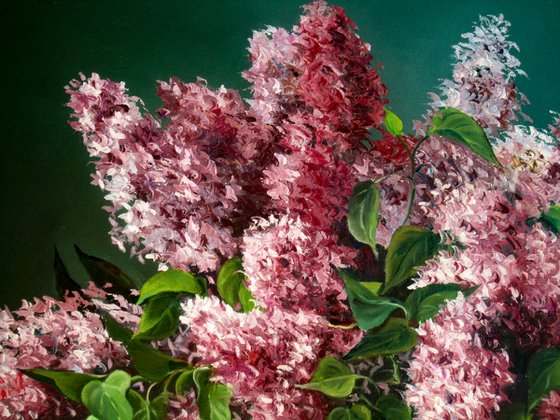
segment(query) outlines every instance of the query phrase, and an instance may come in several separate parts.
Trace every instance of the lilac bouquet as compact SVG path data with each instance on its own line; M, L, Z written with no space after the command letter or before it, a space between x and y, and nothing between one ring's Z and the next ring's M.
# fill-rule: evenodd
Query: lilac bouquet
M93 282L82 289L62 270L58 278L62 299L46 298L24 303L18 311L0 311L0 417L4 418L177 419L442 419L531 418L556 419L560 416L560 190L560 116L556 114L548 132L532 127L521 108L529 101L517 90L515 79L523 74L503 16L484 16L454 49L453 78L442 82L423 118L414 122L414 134L404 134L402 120L388 107L387 90L371 62L370 46L358 37L355 25L340 8L318 1L309 4L294 31L271 27L254 33L249 48L251 66L242 76L251 83L252 98L243 100L235 90L209 88L203 79L187 84L175 78L158 83L162 106L154 116L120 82L84 75L68 84L73 128L80 133L96 167L92 182L106 192L113 244L139 258L157 261L161 270L139 288L125 275L107 263L80 253Z

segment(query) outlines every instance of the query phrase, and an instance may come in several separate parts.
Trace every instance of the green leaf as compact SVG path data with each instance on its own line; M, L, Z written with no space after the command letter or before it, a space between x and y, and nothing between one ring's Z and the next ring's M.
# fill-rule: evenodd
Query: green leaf
M213 371L210 368L205 367L194 370L193 379L197 389L197 403L201 420L231 420L231 411L229 406L232 394L232 390L226 385L209 381Z
M130 376L124 371L117 370L111 373L104 382L96 380L90 382L82 388L81 396L82 402L91 414L101 420L112 420L116 419L123 420L132 420L133 416L133 412L132 407L126 397L127 392L130 386L131 380Z
M362 376L353 373L345 364L330 356L327 356L322 359L309 382L305 384L297 385L298 388L314 390L319 391L330 397L339 398L344 398L351 394L355 386L355 381Z
M352 419L359 420L371 420L372 417L371 412L365 405L359 404L355 404L351 406L350 410L352 417L353 415Z
M58 294L61 299L65 296L67 292L77 291L81 291L81 286L71 277L59 254L58 250L55 248L54 268L55 276L55 286Z
M410 328L406 320L401 318L391 318L382 328L368 332L360 342L343 357L344 360L349 360L357 358L371 357L389 355L409 350L416 345L417 339L417 335L414 329Z
M392 289L400 285L416 274L416 267L425 265L426 261L432 258L438 250L438 246L440 239L439 235L429 230L414 226L403 226L396 230L391 239L387 252L385 267L386 277L386 282L382 291L385 295Z
M414 290L408 297L405 302L405 306L409 315L409 320L420 323L432 318L439 312L440 308L447 300L451 300L456 298L459 292L462 292L466 297L477 288L462 290L458 284L452 283L446 284L432 284L425 287Z
M135 283L121 270L115 265L102 259L86 254L75 244L75 250L79 258L86 270L90 278L96 286L103 288L108 283L112 284L107 290L112 293L118 294L129 298L131 289L136 289Z
M475 153L488 161L501 166L493 151L492 147L482 127L471 117L465 113L455 108L445 108L440 111L441 116L435 115L433 121L433 127L428 131L428 135L434 134L457 141L467 146Z
M167 417L167 406L172 395L170 392L163 392L149 402L144 399L140 394L133 390L129 390L127 394L127 399L131 405L133 410L133 420L165 420Z
M360 404L356 404L351 406L350 408L346 407L337 407L332 410L326 420L372 420L371 411L365 406Z
M370 291L373 295L377 296L379 293L382 287L383 283L381 282L375 282L371 281L373 282L360 282L361 285Z
M218 292L224 301L234 308L239 301L239 293L240 287L247 277L243 272L242 260L238 258L232 258L224 263L220 269L217 278L217 286Z
M412 417L412 410L408 405L398 398L394 396L390 395L384 395L379 398L376 402L375 406L382 414L387 420L410 420Z
M244 282L247 278L243 272L242 261L238 258L232 258L224 263L219 272L217 278L217 288L220 295L224 301L235 308L239 302L244 313L245 312L250 312L254 307L253 297L250 292L246 287Z
M384 358L382 366L377 370L371 374L371 379L375 382L382 382L397 385L401 383L401 377L400 368L395 356L390 356Z
M251 293L246 287L246 286L242 284L239 291L239 298L241 305L242 311L245 313L251 312L255 307L254 298Z
M177 379L175 383L175 390L177 395L181 395L189 392L193 385L194 381L193 375L195 370L194 368L186 368L180 375Z
M112 340L122 342L125 347L135 369L144 377L151 380L158 381L162 379L170 372L178 368L183 368L189 365L181 360L175 359L145 343L132 339L132 332L123 327L107 314L104 314L103 318L105 327Z
M159 295L149 300L146 305L139 324L137 332L134 334L133 339L152 340L158 340L166 338L174 334L180 323L179 319L180 313L180 303L177 295Z
M531 420L531 415L526 413L526 408L524 404L518 401L508 402L504 403L500 406L500 410L494 416L495 420Z
M396 300L376 296L372 293L358 281L352 278L350 272L343 269L338 270L345 284L348 298L351 309L355 319L359 326L363 330L368 330L376 327L382 324L395 310L400 309L406 313L403 303Z
M104 377L104 375L98 375L79 373L68 371L53 371L41 369L21 369L20 371L31 378L37 381L57 387L65 396L74 401L81 402L81 393L84 386L90 382Z
M556 205L549 206L548 212L541 215L541 220L545 223L556 233L560 233L560 206Z
M140 291L140 295L137 304L140 305L149 299L161 294L169 294L173 293L177 294L182 293L199 294L204 294L205 292L199 280L193 274L175 269L160 272L153 276L144 283Z
M350 198L348 204L348 228L350 232L357 241L370 245L375 253L376 237L376 232L378 223L379 203L379 191L374 181L365 181L359 183L354 186L353 194Z
M403 133L403 124L400 118L389 109L385 108L385 114L386 112L384 123L389 133L394 134L392 135L398 136Z
M529 411L533 410L540 402L542 398L548 395L550 391L556 390L560 388L560 350L556 348L548 348L536 352L530 359L527 372L528 378L528 405Z

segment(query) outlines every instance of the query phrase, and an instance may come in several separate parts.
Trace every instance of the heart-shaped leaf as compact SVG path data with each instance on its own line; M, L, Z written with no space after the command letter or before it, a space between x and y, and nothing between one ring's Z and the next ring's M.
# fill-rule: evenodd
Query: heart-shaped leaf
M67 292L80 291L81 287L70 275L59 254L58 250L55 248L54 268L55 276L55 286L58 294L61 299L65 296Z
M178 294L183 293L198 294L200 295L205 293L205 291L199 280L192 274L181 270L173 269L160 272L153 276L144 283L140 291L140 295L137 304L141 305L142 304L149 299L161 294Z
M501 165L494 153L491 145L482 127L471 117L462 111L454 108L445 108L440 110L440 115L434 116L433 122L433 126L428 132L429 135L435 134L444 137L457 141L467 146L475 153L488 161L498 165Z
M529 411L533 410L550 391L560 389L560 350L556 348L548 348L536 352L530 359L527 372L528 380L528 405Z
M356 404L349 407L337 407L332 410L326 420L371 420L372 418L371 411L365 406L360 404Z
M178 377L175 383L175 390L177 395L181 395L189 392L193 385L194 381L193 375L195 370L194 368L186 368Z
M385 419L396 420L410 420L412 417L412 411L410 407L404 402L398 398L394 396L390 395L382 395L376 402L375 407L381 412Z
M417 335L414 329L410 328L406 320L401 318L391 318L384 326L376 330L368 332L360 342L343 357L344 360L351 360L357 358L371 357L396 354L410 349L416 345L417 339Z
M337 270L341 275L344 281L350 306L355 319L361 329L366 330L374 328L380 325L396 310L400 309L406 312L404 304L394 299L379 297L375 296L369 289L365 287L358 281L352 278L351 273L344 269Z
M167 417L167 406L172 395L170 392L163 392L149 402L144 399L140 394L130 388L127 394L127 398L133 410L133 420L165 420Z
M201 420L231 420L231 411L229 406L232 394L232 390L227 385L209 381L212 374L212 369L205 367L194 370L193 379L197 389L197 403Z
M472 289L462 290L458 284L450 283L446 284L432 284L425 287L414 290L408 297L405 302L405 306L409 315L410 321L421 323L434 317L439 311L441 307L447 300L451 300L456 298L459 292L463 292L466 297L477 288Z
M395 231L391 239L387 252L385 267L386 279L385 284L382 290L382 294L386 294L392 289L402 284L416 274L416 268L423 265L436 254L440 240L439 235L427 229L409 225L401 227Z
M180 323L179 319L180 313L180 304L177 295L170 295L164 294L151 298L146 304L136 333L134 334L133 339L154 340L158 340L166 338L174 334Z
M131 289L136 289L136 286L132 279L119 268L115 265L109 262L97 257L89 255L84 252L75 244L75 250L79 258L86 270L90 278L96 286L103 288L108 283L112 284L107 290L112 293L118 294L129 298Z
M319 391L328 396L336 398L344 398L351 394L355 386L355 380L362 377L353 373L345 364L330 356L327 356L322 359L309 382L305 384L296 385L300 388Z
M126 372L117 370L111 373L104 382L97 380L89 382L82 390L81 395L81 399L84 405L92 415L101 420L111 420L115 419L124 420L132 420L133 416L133 412L132 407L126 397L127 392L130 386L131 378Z
M170 372L176 369L188 367L187 363L179 359L175 359L145 343L132 339L132 332L122 326L107 314L104 314L103 319L105 327L112 340L122 342L125 347L135 369L144 377L154 381L158 381L162 379Z
M250 312L254 307L253 298L250 292L246 287L244 282L247 278L243 272L242 261L238 258L234 258L225 262L222 266L217 277L217 288L220 295L224 301L235 308L239 302L244 313L245 312Z
M374 181L364 181L355 185L353 193L348 202L348 229L357 241L370 245L375 253L376 237L376 232L378 223L379 205L379 191Z
M385 114L386 112L384 123L386 127L388 132L396 136L402 135L403 131L403 124L400 118L389 109L385 108Z
M74 401L81 402L81 393L84 386L88 383L94 380L98 380L104 377L104 375L98 375L79 373L68 371L53 371L41 369L23 369L20 371L33 379L37 381L57 387L65 396Z

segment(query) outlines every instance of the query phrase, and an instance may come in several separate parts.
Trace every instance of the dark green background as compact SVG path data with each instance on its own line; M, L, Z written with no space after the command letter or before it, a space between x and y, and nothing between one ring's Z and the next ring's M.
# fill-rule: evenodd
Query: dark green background
M128 271L135 279L141 281L156 269L153 265L143 266L112 246L107 234L109 229L102 191L90 185L91 166L80 136L69 128L64 85L81 71L87 74L95 71L105 77L125 81L133 94L141 96L152 111L159 105L154 93L155 81L174 75L191 82L200 74L213 86L224 85L243 90L243 96L248 97L247 86L239 74L247 66L247 40L252 31L268 24L289 28L297 22L302 1L192 1L36 0L14 0L3 4L1 15L2 46L1 179L0 304L16 305L20 299L53 292L52 260L54 245L58 247L73 276L83 282L86 278L71 247L77 242L86 252L111 260ZM511 35L521 48L520 58L531 79L520 79L519 85L533 103L527 110L540 128L549 123L548 109L560 110L560 26L560 2L556 0L516 1L451 0L429 1L346 1L338 2L358 24L362 38L372 44L375 60L383 62L382 76L389 89L393 109L406 121L416 118L426 109L426 92L433 91L440 78L450 76L451 45L460 40L460 34L469 31L479 14L502 13L512 22Z

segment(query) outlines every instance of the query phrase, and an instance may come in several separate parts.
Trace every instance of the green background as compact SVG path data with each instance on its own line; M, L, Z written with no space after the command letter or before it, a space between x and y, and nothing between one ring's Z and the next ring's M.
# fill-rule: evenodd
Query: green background
M2 64L1 161L0 304L17 305L22 298L54 293L52 263L56 244L73 277L82 282L87 279L73 251L74 242L88 253L113 261L140 282L156 270L154 265L143 265L121 253L109 242L107 214L100 208L105 204L102 191L90 185L91 166L80 136L67 125L69 110L65 105L64 85L81 71L87 75L94 71L114 80L124 80L132 93L143 98L148 108L154 111L159 103L154 90L156 80L164 80L173 75L189 82L202 75L213 86L224 85L242 90L244 98L250 95L239 73L248 66L246 48L251 32L268 24L290 28L296 23L303 2L290 0L216 1L133 1L125 2L102 0L14 0L3 4L1 23L3 59ZM512 23L511 34L522 50L518 55L531 79L520 79L519 85L533 103L525 109L534 119L536 126L544 128L550 121L548 109L560 110L560 25L560 2L556 0L512 1L455 0L423 1L342 1L338 2L357 23L361 37L372 44L375 60L385 64L381 74L388 88L393 109L407 122L421 115L426 107L426 92L434 91L440 78L451 76L451 46L460 40L460 34L469 31L479 14L504 14Z

